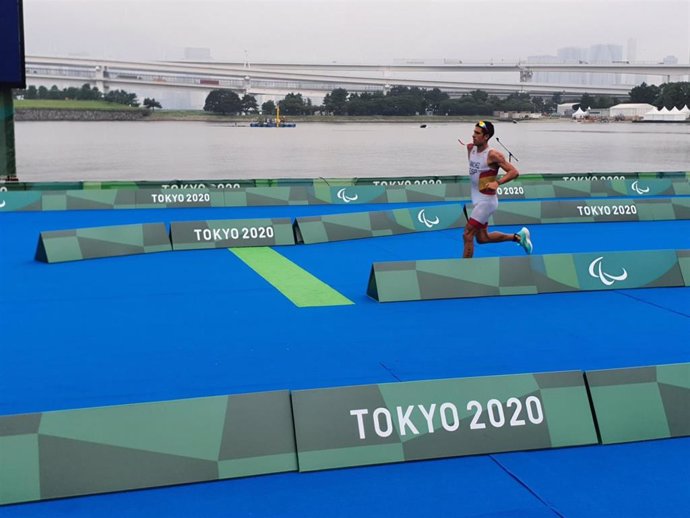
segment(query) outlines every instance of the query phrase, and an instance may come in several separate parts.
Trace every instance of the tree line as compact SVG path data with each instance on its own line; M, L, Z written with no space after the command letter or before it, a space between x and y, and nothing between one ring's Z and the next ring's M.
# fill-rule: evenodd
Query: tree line
M686 105L690 107L690 82L678 82L666 83L658 86L654 85L648 85L644 82L630 90L630 102L635 103L646 103L654 105L658 109L665 107L668 109L675 107L681 109Z
M428 90L416 87L395 86L384 92L380 91L359 93L349 92L343 88L337 88L326 94L321 105L314 105L310 98L305 98L299 93L290 93L276 103L270 100L261 104L261 112L265 115L275 115L278 106L284 116L323 114L343 116L399 116L422 115L471 115L486 116L498 111L517 112L552 113L563 100L562 93L556 93L547 99L522 92L515 92L501 98L478 89L454 99L437 88ZM135 94L120 90L112 90L105 94L86 83L80 88L72 87L60 89L54 84L51 88L30 86L24 90L16 90L14 95L25 99L82 100L101 100L136 107L141 106ZM673 82L660 85L648 85L644 82L630 90L628 96L631 103L649 103L660 109L664 106L668 108L690 106L690 82ZM259 113L259 106L255 97L248 94L241 96L229 89L215 89L208 94L203 109L209 112L230 115ZM584 93L577 102L585 108L606 109L621 102L620 98L609 96L597 96ZM154 99L144 98L143 106L150 109L161 108L161 104Z
M126 92L125 90L112 90L104 94L96 87L91 87L87 82L79 88L75 87L71 87L60 89L55 85L50 88L43 86L38 87L31 85L26 89L14 91L14 96L30 100L38 99L43 100L72 100L95 101L105 101L132 107L139 107L140 104L135 93ZM151 109L162 108L161 104L154 99L145 98L143 102L144 107Z
M563 103L563 94L557 92L547 99L522 92L512 93L504 97L499 97L480 90L475 90L454 99L437 88L429 90L416 87L396 86L385 92L359 93L349 92L343 88L337 88L325 95L322 105L313 105L311 100L298 93L290 93L276 104L272 100L261 104L261 112L266 115L275 115L277 105L283 115L311 115L315 113L344 116L398 116L421 115L490 115L497 111L513 112L554 113L558 104ZM629 102L653 104L659 108L665 106L670 109L674 106L681 108L686 104L690 106L690 82L675 82L658 86L642 84L633 88L629 93ZM232 114L249 114L258 113L258 103L251 94L240 97L231 90L213 90L206 99L204 110L215 113ZM585 108L606 109L624 101L614 96L585 94L575 101Z

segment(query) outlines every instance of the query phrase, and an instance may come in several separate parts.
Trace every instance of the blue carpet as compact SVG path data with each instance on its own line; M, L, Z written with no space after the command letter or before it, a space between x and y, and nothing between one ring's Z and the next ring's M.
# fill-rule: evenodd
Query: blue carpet
M0 350L0 415L278 389L296 389L456 377L564 370L614 368L690 361L690 287L380 304L365 296L371 262L460 257L462 248L461 229L275 249L355 302L355 306L297 308L226 249L154 254L49 265L33 261L39 231L146 222L312 215L348 211L387 210L390 206L332 206L53 212L0 214L0 248L2 339ZM541 516L681 516L687 508L689 438L617 446L577 448L452 459L302 474L285 474L0 508L0 516L208 516L441 515L477 517ZM543 225L531 227L537 253L690 248L690 221ZM521 255L521 249L511 243L477 246L477 257Z

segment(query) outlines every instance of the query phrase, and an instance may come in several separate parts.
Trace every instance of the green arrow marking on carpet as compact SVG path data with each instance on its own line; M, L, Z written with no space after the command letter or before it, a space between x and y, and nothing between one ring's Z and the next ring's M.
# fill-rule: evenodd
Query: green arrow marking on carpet
M230 251L278 290L298 307L308 307L350 305L355 303L344 296L314 276L269 247L245 247L243 248L229 248Z

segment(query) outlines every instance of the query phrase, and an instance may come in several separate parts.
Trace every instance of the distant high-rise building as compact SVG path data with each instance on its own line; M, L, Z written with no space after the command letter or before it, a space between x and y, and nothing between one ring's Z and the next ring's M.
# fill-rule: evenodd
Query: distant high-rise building
M554 83L558 84L560 81L560 73L554 72L535 72L532 77L532 81L536 83L545 83L549 84ZM559 63L559 57L552 55L539 55L535 56L527 56L527 64L554 64Z
M589 47L588 62L594 64L608 64L616 62L622 62L623 58L623 46L610 44L596 44ZM587 84L598 85L612 85L621 83L620 74L598 73L592 73Z
M678 64L678 58L673 55L667 55L662 59L662 63L666 65L673 65ZM682 76L678 75L668 75L667 77L663 78L663 82L678 82L682 80Z
M576 64L587 61L587 50L579 47L565 47L557 50L557 54L561 63ZM568 84L586 84L586 74L575 72L561 73L561 82Z

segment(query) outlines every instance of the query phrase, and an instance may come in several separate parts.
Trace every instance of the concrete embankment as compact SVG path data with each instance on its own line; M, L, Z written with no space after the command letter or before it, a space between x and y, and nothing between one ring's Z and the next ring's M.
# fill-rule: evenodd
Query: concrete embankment
M74 110L58 109L30 109L20 108L15 110L14 121L134 121L143 119L146 115L146 111L140 110Z

